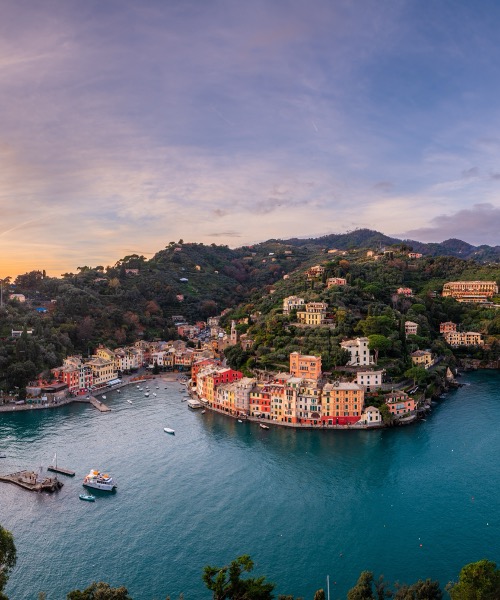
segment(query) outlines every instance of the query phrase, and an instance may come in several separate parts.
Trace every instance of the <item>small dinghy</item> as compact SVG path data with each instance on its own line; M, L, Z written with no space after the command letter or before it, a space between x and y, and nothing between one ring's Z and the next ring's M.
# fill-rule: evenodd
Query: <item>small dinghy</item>
M79 496L80 500L91 502L95 502L96 497L90 494L80 494Z

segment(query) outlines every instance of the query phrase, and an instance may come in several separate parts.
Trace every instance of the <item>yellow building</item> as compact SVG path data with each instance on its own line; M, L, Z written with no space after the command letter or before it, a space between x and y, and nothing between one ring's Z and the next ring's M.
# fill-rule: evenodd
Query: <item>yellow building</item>
M462 332L450 331L443 334L443 337L448 344L453 347L466 346L476 346L485 345L481 334L476 332Z
M451 297L460 302L481 303L485 303L495 295L498 294L498 284L494 281L457 281L455 282L449 282L444 284L442 295L444 297Z
M432 353L427 350L417 350L411 354L412 362L415 365L420 366L424 366L432 364Z
M93 376L93 384L95 387L99 387L117 378L117 373L114 366L114 361L105 359L101 357L97 356L85 363L91 367Z
M327 314L328 304L323 302L313 302L305 304L305 310L297 311L297 318L298 322L308 325L313 326L321 325L325 323Z

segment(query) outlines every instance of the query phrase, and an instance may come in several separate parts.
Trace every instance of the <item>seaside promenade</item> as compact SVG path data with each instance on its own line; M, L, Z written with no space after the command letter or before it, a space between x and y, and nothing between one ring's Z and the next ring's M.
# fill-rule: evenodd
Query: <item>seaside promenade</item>
M32 403L26 402L22 404L18 404L14 399L4 404L0 404L0 413L36 410L55 409L75 402L86 403L92 403L97 409L102 410L91 401L92 397L99 403L98 397L126 386L134 384L140 381L160 380L166 382L175 383L183 373L163 373L156 375L141 373L124 379L121 383L111 387L104 387L98 390L93 391L92 396L88 397L88 393L75 396L68 395L66 397L45 402L40 402Z

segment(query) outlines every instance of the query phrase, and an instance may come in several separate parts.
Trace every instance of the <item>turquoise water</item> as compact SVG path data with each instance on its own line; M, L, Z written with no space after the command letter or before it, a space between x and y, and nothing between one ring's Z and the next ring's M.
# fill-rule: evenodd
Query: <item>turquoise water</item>
M241 424L222 416L189 411L177 384L162 384L149 399L134 386L108 395L107 400L113 411L104 415L88 405L72 405L55 410L0 414L0 450L8 455L0 461L1 473L49 464L57 450L59 464L77 470L76 478L63 478L65 485L57 495L33 494L7 484L0 484L0 523L14 533L19 559L6 591L12 600L37 598L38 591L46 591L48 600L62 600L69 590L100 580L127 587L135 600L174 598L182 591L187 600L211 598L200 579L204 564L221 565L246 552L255 560L255 574L264 574L277 584L276 593L293 593L309 600L330 575L331 598L343 598L362 570L368 569L389 579L412 582L421 577L437 578L445 585L466 563L486 557L500 563L500 470L498 466L500 439L497 417L500 404L499 373L481 372L463 378L469 385L449 394L423 423L397 430L332 432L271 429L267 432L250 423ZM108 469L120 485L116 494L99 496L94 504L79 501L82 478L90 468ZM163 426L174 427L176 436L164 434Z

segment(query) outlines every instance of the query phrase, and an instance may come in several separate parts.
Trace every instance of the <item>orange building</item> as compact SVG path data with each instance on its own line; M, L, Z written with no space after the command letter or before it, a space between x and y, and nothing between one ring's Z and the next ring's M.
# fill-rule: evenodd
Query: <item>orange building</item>
M297 352L290 353L290 373L295 377L302 377L302 378L318 380L321 376L321 357L318 357L310 355L302 355Z
M364 407L364 388L360 385L353 383L338 382L331 384L326 384L323 389L321 402L322 408L322 420L325 425L346 425L355 423L360 420Z
M440 324L440 333L456 332L457 329L457 325L453 322L443 322L441 323Z

